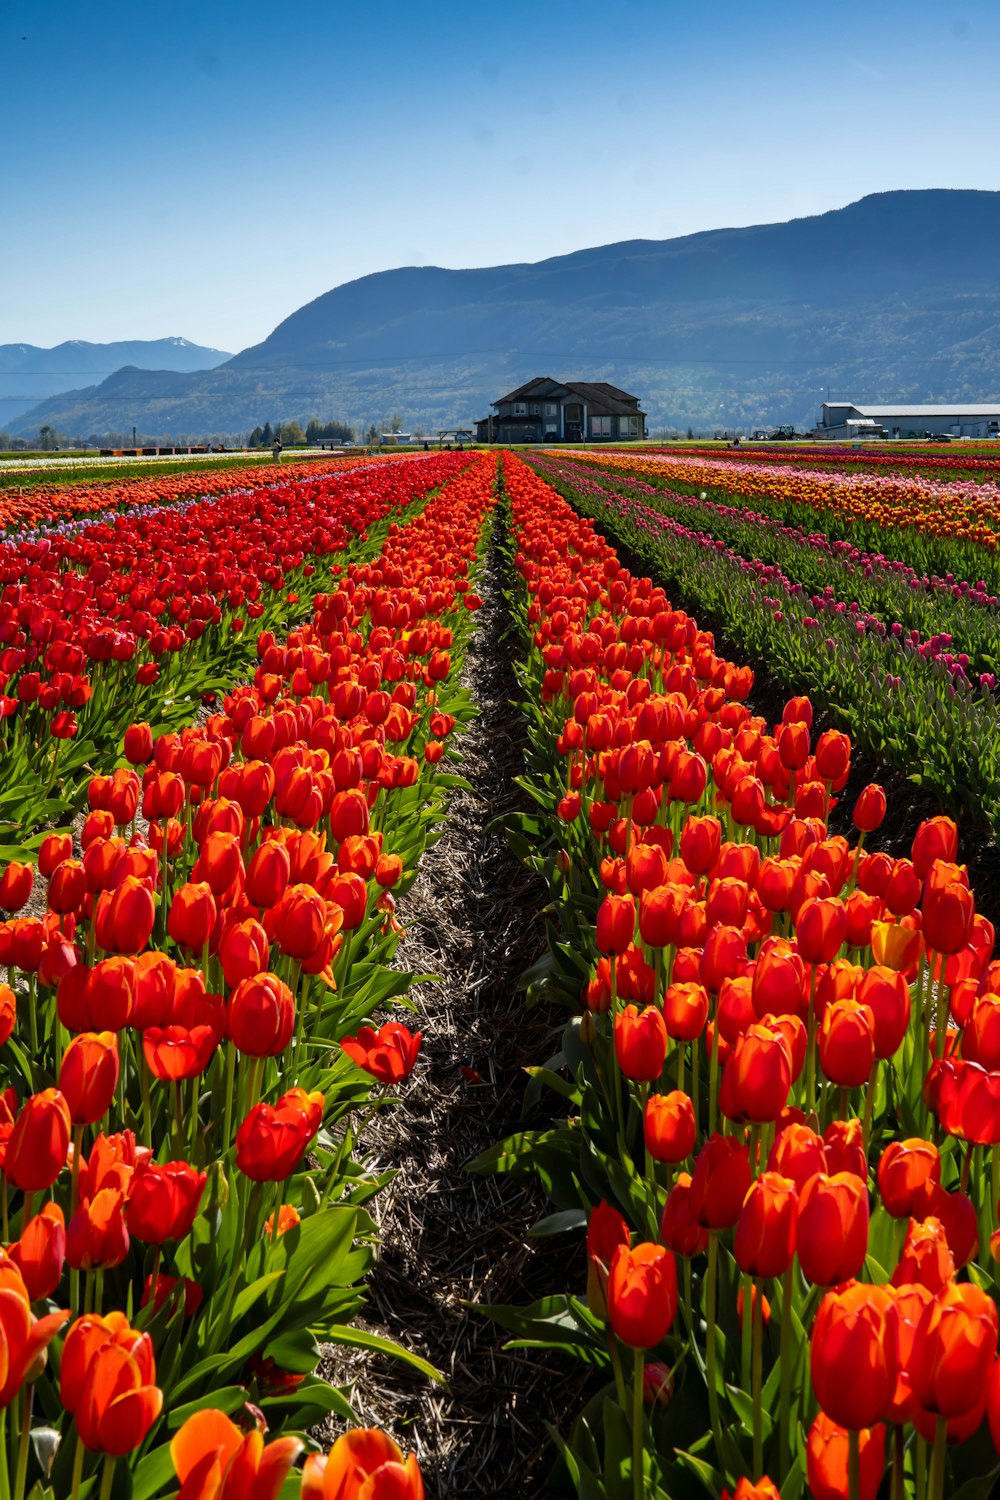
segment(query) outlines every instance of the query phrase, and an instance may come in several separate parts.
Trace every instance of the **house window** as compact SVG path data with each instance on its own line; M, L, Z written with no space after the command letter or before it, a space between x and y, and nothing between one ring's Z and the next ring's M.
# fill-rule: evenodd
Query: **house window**
M556 417L558 410L557 405L553 403L546 403L544 410L546 417Z
M639 429L638 424L638 417L630 415L621 415L619 418L619 434L621 437L638 436Z
M523 416L527 415L527 405L524 403L514 403L513 408L513 416Z
M531 414L536 416L540 414L541 408L538 403L533 403L530 408Z
M591 429L593 437L611 436L611 416L596 416L591 419Z

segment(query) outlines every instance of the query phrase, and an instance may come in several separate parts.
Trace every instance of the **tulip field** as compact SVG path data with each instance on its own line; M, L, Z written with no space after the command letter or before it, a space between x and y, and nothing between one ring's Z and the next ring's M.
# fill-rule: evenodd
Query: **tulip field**
M987 1499L1000 1475L1000 963L961 855L960 830L1000 824L995 469L905 456L898 467L690 451L666 453L443 453L258 470L35 488L0 498L0 1124L0 1500L417 1500L449 1491L413 1417L391 1432L359 1422L354 1391L325 1377L322 1352L344 1345L447 1391L448 1372L365 1324L366 1287L380 1258L379 1194L392 1176L368 1144L383 1115L420 1108L422 1023L407 966L407 894L461 784L463 731L478 712L463 672L491 577L515 644L522 806L506 827L513 850L548 887L546 952L524 955L526 1001L548 1017L550 1048L526 1058L525 1111L467 1165L474 1178L531 1180L549 1201L530 1235L566 1246L561 1289L530 1304L462 1303L509 1348L585 1375L550 1429L553 1492L594 1500ZM852 836L830 832L856 745L939 800L904 851L882 843L888 796L877 781L852 798ZM777 723L754 710L755 660L788 690ZM697 607L738 640L745 665L726 659ZM463 1494L509 1493L481 1473Z

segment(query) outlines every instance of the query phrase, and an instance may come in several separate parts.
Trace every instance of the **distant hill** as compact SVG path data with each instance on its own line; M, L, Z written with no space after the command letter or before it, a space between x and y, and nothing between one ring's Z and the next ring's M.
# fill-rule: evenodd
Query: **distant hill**
M844 208L786 223L711 231L664 241L627 241L528 264L469 270L406 268L374 274L335 288L292 314L264 340L214 369L184 376L119 371L105 382L46 401L23 416L18 430L35 431L44 420L71 432L138 425L150 432L242 431L261 421L335 417L357 422L399 411L405 425L451 425L485 415L490 401L534 374L610 381L640 395L654 427L665 424L702 426L815 421L824 391L858 400L1000 399L1000 192L921 190L874 194Z
M17 418L32 409L43 398L65 391L87 376L101 380L127 364L149 370L189 372L206 369L222 363L231 357L227 352L200 346L179 336L155 340L134 340L100 344L71 339L51 348L16 343L0 344L0 430L10 430Z

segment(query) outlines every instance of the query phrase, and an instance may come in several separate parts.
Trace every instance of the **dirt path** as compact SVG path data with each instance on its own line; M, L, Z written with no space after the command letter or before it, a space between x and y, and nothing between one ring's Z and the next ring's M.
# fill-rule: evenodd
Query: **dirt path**
M526 1012L517 979L543 950L545 887L516 861L494 819L520 804L521 794L511 781L522 770L521 725L513 707L512 643L501 639L507 624L499 559L494 546L479 591L485 601L463 675L481 714L461 739L462 772L474 789L454 792L443 836L427 855L399 913L407 930L397 957L409 969L437 974L442 981L414 989L424 1040L420 1061L397 1109L379 1120L364 1142L379 1169L395 1167L399 1176L374 1202L381 1238L380 1262L370 1281L370 1303L362 1323L423 1355L448 1376L447 1387L435 1386L396 1361L358 1354L345 1363L343 1349L327 1372L334 1381L355 1380L354 1405L364 1423L381 1426L420 1457L430 1497L530 1497L541 1493L553 1454L543 1424L578 1408L579 1372L529 1352L503 1352L504 1332L463 1303L523 1303L585 1285L583 1249L565 1239L530 1241L525 1232L547 1209L544 1194L504 1179L469 1176L466 1161L519 1125L526 1066L551 1054L548 1017Z

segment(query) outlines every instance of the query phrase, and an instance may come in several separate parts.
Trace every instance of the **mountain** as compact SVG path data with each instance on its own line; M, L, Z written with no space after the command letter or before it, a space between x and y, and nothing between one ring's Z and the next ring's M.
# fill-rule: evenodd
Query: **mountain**
M873 194L841 209L784 223L709 231L664 241L626 241L527 264L478 269L406 268L374 274L340 286L295 311L264 340L211 370L177 377L121 370L100 384L53 398L23 415L17 430L35 432L43 420L71 432L138 425L149 433L246 430L260 421L334 417L365 422L398 410L405 425L447 426L485 415L490 401L533 375L609 381L639 395L652 425L726 426L815 421L824 391L857 400L1000 399L1000 192L921 190Z
M100 344L71 339L51 348L16 343L0 344L0 430L10 427L19 416L35 407L40 400L66 390L79 376L106 377L127 364L156 370L188 372L210 368L231 358L227 352L200 346L178 336L156 340L134 340Z

